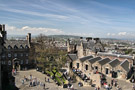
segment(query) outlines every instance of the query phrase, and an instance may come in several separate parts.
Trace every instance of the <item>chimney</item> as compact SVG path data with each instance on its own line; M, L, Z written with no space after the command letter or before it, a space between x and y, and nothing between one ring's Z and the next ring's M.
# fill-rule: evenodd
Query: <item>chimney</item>
M5 31L5 25L3 23L2 27L2 31Z
M100 43L100 39L98 38L94 38L95 42L96 43Z
M7 38L7 32L5 30L5 25L3 24L4 25L0 24L0 31L4 40L8 39Z
M83 37L80 37L80 41L84 40L83 39Z
M88 42L93 39L91 38L93 37L88 37L86 38L87 42Z
M2 25L0 23L0 33L2 30Z
M28 33L27 37L26 37L29 43L31 43L31 33Z

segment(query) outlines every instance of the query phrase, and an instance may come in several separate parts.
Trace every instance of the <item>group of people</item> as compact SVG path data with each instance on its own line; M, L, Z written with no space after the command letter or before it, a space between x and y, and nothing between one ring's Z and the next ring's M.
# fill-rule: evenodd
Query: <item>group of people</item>
M24 84L24 83L29 81L29 87L38 86L39 85L43 87L44 90L45 88L45 83L41 82L38 80L36 79L38 78L34 78L30 73L29 80L25 75L23 80L22 78L22 84ZM48 81L49 83L49 78Z

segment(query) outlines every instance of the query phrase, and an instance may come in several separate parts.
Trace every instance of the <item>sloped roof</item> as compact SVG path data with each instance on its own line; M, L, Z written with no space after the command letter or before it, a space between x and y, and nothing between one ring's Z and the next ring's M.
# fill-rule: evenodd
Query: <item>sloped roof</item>
M120 65L124 70L128 72L129 70L129 64L128 60L124 60Z
M101 60L103 58L99 57L97 57L89 59L89 62L93 64L94 63L97 61Z
M89 59L94 57L90 55L91 56L87 56L80 58L80 61L84 62L84 61Z
M77 55L75 54L68 54L69 58L72 60L76 60L77 59Z
M103 66L104 65L112 60L108 59L110 58L106 58L99 60L98 63Z
M117 59L113 59L115 60L111 60L108 64L109 64L113 67L115 67L120 64L120 61Z
M28 47L28 41L26 40L5 40L5 44L4 45L7 49L9 45L13 48L15 47L13 46L17 46L19 49L21 45L24 47L27 45Z

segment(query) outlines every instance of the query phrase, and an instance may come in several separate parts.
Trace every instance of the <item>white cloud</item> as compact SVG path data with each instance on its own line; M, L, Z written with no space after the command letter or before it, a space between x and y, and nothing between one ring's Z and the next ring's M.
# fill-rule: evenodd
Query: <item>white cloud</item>
M127 32L119 32L118 34L119 36L123 36L127 35Z
M45 34L46 35L60 34L61 34L65 33L61 30L53 28L37 27L24 26L20 28L18 28L14 26L12 26L6 25L6 29L9 35L10 34L15 34L13 35L17 34L15 35L19 34L18 35L24 34L31 33L35 35L37 35L41 33Z
M91 37L95 37L96 36L92 33L80 33L76 32L78 33L74 32L72 33L68 32L65 32L59 29L51 28L40 27L36 27L24 26L20 28L14 26L6 25L6 29L8 34L11 35L26 35L28 33L32 33L32 35L37 35L41 33L47 35L73 35L78 36L89 37L87 36Z

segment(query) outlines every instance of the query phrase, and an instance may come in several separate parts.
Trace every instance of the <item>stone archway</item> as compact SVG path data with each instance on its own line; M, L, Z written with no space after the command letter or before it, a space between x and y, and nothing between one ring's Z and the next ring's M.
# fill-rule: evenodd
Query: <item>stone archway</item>
M20 63L19 62L20 60L16 58L14 59L13 60L13 69L16 69L18 72L20 69Z

